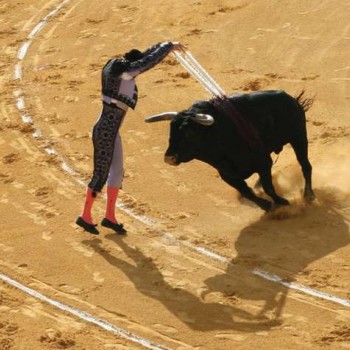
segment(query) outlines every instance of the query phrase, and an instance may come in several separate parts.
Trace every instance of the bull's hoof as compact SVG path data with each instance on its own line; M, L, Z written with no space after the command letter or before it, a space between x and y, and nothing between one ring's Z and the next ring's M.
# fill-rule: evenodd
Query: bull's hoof
M274 200L274 201L276 205L281 206L285 206L290 204L289 201L281 197L278 198Z
M269 201L264 199L260 199L258 204L260 208L267 212L271 212L274 208L274 204L273 203Z
M304 197L307 202L311 202L314 201L316 197L313 191L306 191L305 190Z

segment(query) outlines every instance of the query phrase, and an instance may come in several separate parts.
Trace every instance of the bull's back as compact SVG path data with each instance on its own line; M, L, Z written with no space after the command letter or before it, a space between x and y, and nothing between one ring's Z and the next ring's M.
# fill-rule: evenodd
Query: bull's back
M259 117L259 114L266 113L280 113L282 119L285 112L294 112L296 108L298 111L302 108L296 99L282 90L267 90L265 91L258 91L245 94L233 94L228 97L236 107L245 114L247 113L248 117Z
M240 113L252 123L271 151L276 151L285 144L290 142L295 134L304 133L305 127L305 114L303 108L295 98L281 90L269 90L265 91L259 91L246 94L234 94L228 97Z
M297 129L300 125L305 123L305 114L303 108L294 97L281 90L269 90L265 91L258 91L247 94L230 95L230 99L241 115L248 119L261 133L268 132L271 128L280 133L282 133Z

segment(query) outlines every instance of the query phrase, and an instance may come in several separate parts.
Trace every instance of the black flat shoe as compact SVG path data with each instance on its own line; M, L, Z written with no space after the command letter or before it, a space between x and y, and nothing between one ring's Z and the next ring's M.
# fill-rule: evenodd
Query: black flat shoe
M101 223L101 225L107 228L109 228L113 230L117 233L121 235L125 235L127 231L123 228L123 224L114 223L106 218L104 218Z
M83 218L79 216L76 221L76 224L81 227L86 231L92 234L98 235L99 233L99 232L96 227L98 225L92 224L90 224L83 220Z

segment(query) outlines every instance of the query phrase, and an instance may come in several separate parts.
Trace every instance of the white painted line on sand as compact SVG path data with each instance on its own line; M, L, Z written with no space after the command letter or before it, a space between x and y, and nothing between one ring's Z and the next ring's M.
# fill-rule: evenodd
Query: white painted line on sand
M154 350L164 350L169 349L158 345L157 345L146 339L140 337L132 333L118 327L102 319L94 317L94 316L86 312L73 307L69 306L58 301L48 297L30 288L7 276L1 273L0 274L0 279L8 284L37 299L41 301L51 305L61 310L77 317L85 321L93 324L109 332L119 336L130 341L141 345L146 348Z
M267 280L277 283L281 284L286 287L292 289L326 300L348 307L350 307L350 300L345 299L337 297L325 292L315 290L311 288L292 282L283 281L279 276L270 274L262 270L258 269L255 269L252 271L254 275L257 275Z

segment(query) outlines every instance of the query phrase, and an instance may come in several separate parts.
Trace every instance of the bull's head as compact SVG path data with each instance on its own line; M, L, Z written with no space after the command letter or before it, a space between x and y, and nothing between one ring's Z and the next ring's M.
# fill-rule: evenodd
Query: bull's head
M205 114L192 114L188 112L165 112L145 118L145 121L149 123L153 122L171 120L170 131L170 136L168 149L166 150L164 158L165 162L171 165L178 165L183 162L187 162L195 158L198 158L197 153L201 146L202 142L201 143L202 134L196 125L210 126L214 123L214 119L211 115Z

